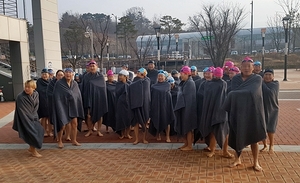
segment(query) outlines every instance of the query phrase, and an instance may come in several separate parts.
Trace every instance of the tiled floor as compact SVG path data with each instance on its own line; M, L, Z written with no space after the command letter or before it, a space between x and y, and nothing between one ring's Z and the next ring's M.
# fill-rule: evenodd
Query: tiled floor
M187 182L196 182L201 183L207 182L212 183L251 182L272 183L277 182L283 183L300 182L299 171L300 173L300 153L287 153L261 154L259 159L262 167L264 168L264 172L255 172L252 168L252 157L249 151L243 152L242 157L243 164L240 167L232 168L227 167L233 160L223 158L218 155L212 158L207 158L204 152L199 150L185 152L178 150L79 150L41 150L42 158L31 158L24 148L24 150L0 150L0 182L40 183L55 182L124 182L128 183L145 182Z

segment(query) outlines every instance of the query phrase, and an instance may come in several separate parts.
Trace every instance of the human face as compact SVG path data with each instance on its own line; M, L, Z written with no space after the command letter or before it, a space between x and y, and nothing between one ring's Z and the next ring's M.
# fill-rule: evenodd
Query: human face
M73 76L73 72L67 71L66 71L64 75L64 76L68 82L69 81L72 80Z
M158 74L158 82L165 82L166 80L164 75L162 74Z
M49 74L47 73L42 73L41 78L44 80L48 80L49 78Z
M155 67L153 63L149 63L148 65L148 69L151 70L153 70Z
M213 76L213 73L209 72L204 72L204 78L209 81L212 80Z
M126 82L127 81L127 77L125 75L119 74L118 77L118 81L122 82Z
M264 82L268 83L273 81L274 79L274 74L273 74L270 72L266 72L263 77Z
M229 74L229 72L230 68L227 66L224 67L224 72L225 74Z
M251 75L253 71L254 67L253 69L253 63L251 62L242 62L241 67L241 71L242 75L246 77Z
M56 75L56 79L59 80L63 78L64 77L64 73L60 71L60 73L59 71Z
M259 74L261 71L261 66L259 65L254 65L254 73L255 73Z
M197 71L195 70L191 70L191 74L192 76L196 76L197 75Z
M26 94L31 95L32 95L34 91L34 87L33 89L30 85L25 85L25 89L24 90Z
M108 82L113 82L114 80L114 75L110 75L106 77L108 78Z
M237 74L237 73L233 71L229 71L229 75L228 73L230 80Z
M89 67L89 72L94 73L96 73L98 68L96 64L91 64Z
M141 78L145 78L144 73L137 72L137 77Z
M187 81L189 77L189 75L182 72L180 72L181 80L183 81Z

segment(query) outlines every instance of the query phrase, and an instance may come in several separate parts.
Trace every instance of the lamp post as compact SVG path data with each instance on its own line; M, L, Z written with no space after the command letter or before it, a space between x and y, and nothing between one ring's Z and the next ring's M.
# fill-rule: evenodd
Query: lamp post
M261 30L262 40L262 71L264 68L264 58L265 50L264 46L265 42L265 36L266 28L262 28Z
M116 15L113 14L111 15L115 17L116 25L116 33L115 31L116 35L116 54L118 57L118 37L117 30L118 20Z
M91 42L91 60L95 59L94 58L93 42L93 33L92 29L88 26L86 28L86 32L84 34L86 38L90 38Z
M159 25L155 27L154 28L157 40L157 59L158 69L160 69L160 45L159 47L160 41L160 32L161 26Z
M176 46L176 57L174 58L178 59L178 46L179 34L177 33L173 36L175 36Z
M107 52L107 57L108 67L108 71L109 69L109 42L108 40L106 44Z
M284 65L284 77L283 81L287 81L287 62L288 46L288 36L289 22L290 18L291 17L287 16L282 19L283 25L285 32L285 50Z

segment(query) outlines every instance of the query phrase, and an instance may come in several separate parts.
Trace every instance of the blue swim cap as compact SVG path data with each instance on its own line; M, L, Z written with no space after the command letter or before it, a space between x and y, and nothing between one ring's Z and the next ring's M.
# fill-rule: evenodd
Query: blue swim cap
M254 64L254 66L261 66L261 62L259 61L255 61Z
M194 71L198 70L197 69L197 67L195 66L191 66L191 70Z

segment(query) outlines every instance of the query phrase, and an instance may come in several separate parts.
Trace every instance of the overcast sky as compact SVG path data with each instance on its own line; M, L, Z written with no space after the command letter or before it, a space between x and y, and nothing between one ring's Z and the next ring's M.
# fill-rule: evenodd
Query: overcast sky
M143 7L147 18L152 21L154 16L158 16L169 15L176 18L180 19L183 23L188 23L188 17L196 14L201 11L201 6L204 4L208 4L210 3L218 5L226 4L227 5L233 4L237 4L244 8L246 17L243 23L244 28L250 28L250 24L251 0L58 0L58 6L59 18L64 12L69 11L73 13L85 13L89 12L94 13L103 13L109 15L113 13L119 17L123 16L126 10L132 7ZM277 4L278 0L254 0L254 27L266 27L268 17L273 17L276 13L284 15L282 8Z

